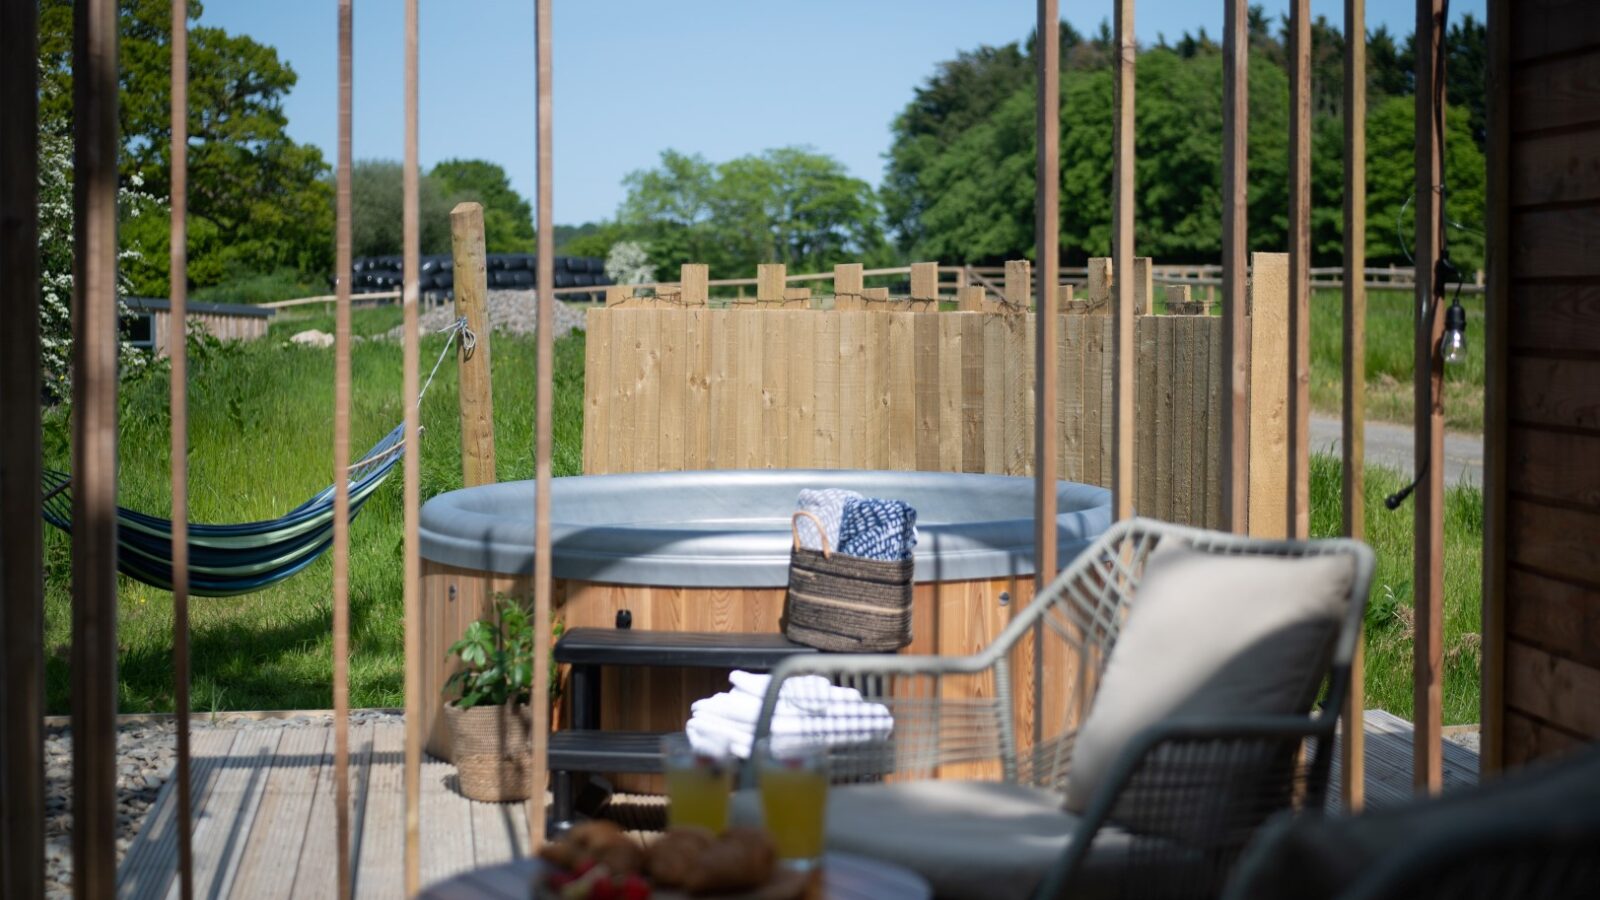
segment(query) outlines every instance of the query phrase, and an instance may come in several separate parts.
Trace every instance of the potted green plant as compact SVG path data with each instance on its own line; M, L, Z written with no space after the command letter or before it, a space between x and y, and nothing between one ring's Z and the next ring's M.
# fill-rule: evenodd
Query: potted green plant
M462 667L446 682L445 693L457 695L445 705L444 716L451 734L452 750L463 794L474 800L497 802L526 800L532 783L530 743L531 723L529 704L533 678L533 650L536 638L529 614L514 599L497 598L494 618L472 622L447 652L459 659Z

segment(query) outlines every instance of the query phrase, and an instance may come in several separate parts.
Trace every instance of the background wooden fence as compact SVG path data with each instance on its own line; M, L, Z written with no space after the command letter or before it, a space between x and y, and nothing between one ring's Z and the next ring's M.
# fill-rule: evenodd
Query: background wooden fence
M1026 311L1026 263L1011 267L1008 292L1017 304L990 304L990 311L939 311L915 298L872 298L863 309L812 309L800 298L717 309L705 306L701 273L686 272L687 289L653 298L613 297L614 305L588 311L585 384L584 471L596 473L742 468L845 468L1031 474L1034 450L1034 314ZM1143 315L1136 321L1136 506L1140 514L1219 528L1221 518L1221 319L1203 315ZM1092 297L1058 313L1058 470L1064 479L1108 486L1111 475L1112 319ZM1286 366L1287 326L1279 338L1261 333L1251 381L1265 386L1259 392L1261 476L1270 481L1286 440ZM1285 257L1260 253L1251 308L1285 310L1287 279L1270 277ZM1264 327L1284 318L1259 316ZM977 293L965 305L984 302Z

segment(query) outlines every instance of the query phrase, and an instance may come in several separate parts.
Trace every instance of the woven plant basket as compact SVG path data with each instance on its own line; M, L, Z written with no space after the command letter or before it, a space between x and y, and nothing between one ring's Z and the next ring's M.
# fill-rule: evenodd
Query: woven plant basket
M531 721L527 704L480 706L462 709L451 702L444 707L444 715L451 734L452 755L458 768L461 792L470 799L491 802L503 802L528 799L529 794Z
M793 537L788 589L781 625L784 633L790 640L823 650L847 652L893 652L912 642L913 560L877 561L831 552L821 521L810 512L800 511L791 519ZM821 537L821 551L801 547L797 526L801 517L810 518Z

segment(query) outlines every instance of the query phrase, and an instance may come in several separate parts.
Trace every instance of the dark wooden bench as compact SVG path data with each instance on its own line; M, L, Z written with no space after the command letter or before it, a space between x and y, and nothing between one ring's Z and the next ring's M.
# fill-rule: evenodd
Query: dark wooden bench
M775 633L725 633L634 630L625 626L616 628L575 628L565 632L554 648L554 661L571 666L568 688L570 727L550 735L547 766L551 774L552 808L547 829L552 836L565 830L575 821L576 777L596 772L657 773L663 771L659 748L662 732L604 731L600 722L601 670L602 666L715 668L768 671L791 656L818 652Z

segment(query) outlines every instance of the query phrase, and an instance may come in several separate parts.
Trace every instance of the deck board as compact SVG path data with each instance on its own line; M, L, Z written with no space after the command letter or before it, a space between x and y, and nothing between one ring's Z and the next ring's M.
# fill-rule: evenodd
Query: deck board
M474 804L456 791L454 765L426 757L422 766L420 807L421 821L428 832L422 841L420 881L423 887L474 866L474 853L471 808Z
M1383 710L1369 710L1364 713L1366 796L1369 808L1397 805L1413 798L1412 779L1413 770L1412 723ZM1478 778L1478 756L1473 750L1446 739L1442 745L1442 789L1446 791L1476 785ZM1338 755L1335 753L1328 794L1330 808L1336 808L1339 802L1341 777Z
M222 770L195 819L193 833L194 881L195 897L227 896L246 846L259 806L260 797L282 734L282 729L251 729L240 731L222 765ZM168 894L169 900L182 897L175 880Z
M330 897L334 894L336 861L331 728L313 726L277 729L197 729L194 736L195 828L197 895L212 898ZM351 725L352 832L355 894L360 897L397 897L403 889L403 725L398 722ZM425 757L422 770L421 825L421 872L423 886L470 868L527 855L529 842L523 805L472 803L457 793L453 766ZM175 791L170 781L162 790L119 871L120 897L163 898L176 891ZM1411 723L1376 709L1365 714L1367 794L1370 807L1393 805L1411 798ZM1446 741L1443 748L1444 788L1450 790L1477 783L1477 756L1471 749ZM1337 758L1329 797L1338 798Z
M325 754L331 754L332 731L325 728L293 728L285 730L268 775L248 847L240 864L233 885L233 892L241 897L281 900L290 897L294 882Z
M118 892L121 896L140 899L165 897L170 887L176 883L177 850L175 820L177 812L176 781L174 777L163 785L139 833L131 844L118 873ZM192 737L191 800L198 816L239 732L219 729L196 729Z
M361 840L357 852L354 895L359 898L392 898L404 895L404 873L403 864L405 823L404 770L404 725L399 723L382 723L374 726L372 750L368 771Z

